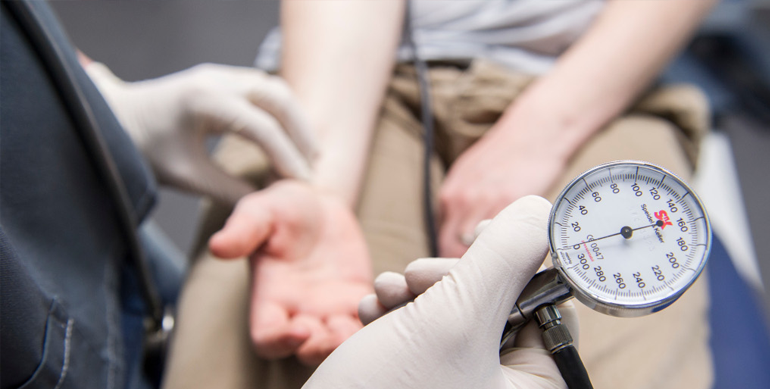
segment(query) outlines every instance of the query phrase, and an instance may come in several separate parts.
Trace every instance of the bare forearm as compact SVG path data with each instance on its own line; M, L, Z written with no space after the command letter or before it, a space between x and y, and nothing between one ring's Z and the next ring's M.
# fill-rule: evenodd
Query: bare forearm
M404 9L404 1L331 1L317 2L283 1L282 6L282 25L284 37L284 48L282 62L282 75L292 87L300 101L307 110L311 123L321 143L321 153L315 164L314 184L340 195L351 206L355 203L366 162L366 156L377 116L394 61L396 48L399 41Z
M666 1L626 0L615 0L610 2L586 35L560 58L553 70L530 88L515 105L511 107L501 121L502 126L513 132L522 127L515 124L520 117L527 116L531 124L536 124L538 119L531 116L540 116L549 123L541 127L558 129L560 133L551 135L563 139L549 151L567 159L588 137L626 109L639 94L646 88L689 37L713 4L715 0L670 0Z

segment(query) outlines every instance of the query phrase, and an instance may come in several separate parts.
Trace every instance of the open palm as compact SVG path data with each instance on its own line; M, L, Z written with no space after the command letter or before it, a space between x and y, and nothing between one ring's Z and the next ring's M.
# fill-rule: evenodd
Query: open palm
M252 289L251 310L251 335L257 353L266 358L279 358L295 354L302 362L313 365L319 363L341 343L361 327L357 314L358 300L372 290L370 261L363 236L352 212L336 198L318 192L307 185L291 181L284 181L273 185L269 189L249 195L240 201L224 228L211 239L210 246L213 254L226 258L240 257L251 254Z

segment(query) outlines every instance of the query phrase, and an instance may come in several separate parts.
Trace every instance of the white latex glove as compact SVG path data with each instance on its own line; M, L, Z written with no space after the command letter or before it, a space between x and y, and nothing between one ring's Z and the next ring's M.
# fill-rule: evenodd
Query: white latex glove
M500 351L499 344L506 319L521 291L541 264L547 252L547 218L551 205L546 199L528 195L503 210L481 234L461 260L431 259L418 260L408 267L406 278L399 280L395 273L376 283L380 303L386 309L410 298L409 293L420 295L413 302L372 322L345 342L327 358L306 384L304 388L493 388L562 388L566 386L551 356L543 347L540 330L532 322L518 334L512 348ZM574 310L564 306L561 311L565 322L576 337ZM448 274L434 284L438 274ZM368 311L364 300L361 311Z
M85 68L127 132L151 164L159 182L201 195L206 195L227 203L234 203L241 197L255 189L244 182L228 175L212 163L204 146L207 136L235 133L261 146L271 160L278 173L285 177L308 179L310 175L310 163L316 152L316 142L300 109L287 85L279 78L268 75L258 69L211 64L204 64L160 78L130 83L124 82L115 76L101 63L91 62Z
M365 296L359 303L358 315L362 323L366 325L386 314L391 310L414 300L415 297L423 293L446 275L461 260L457 258L422 258L412 262L407 266L404 275L393 272L384 272L377 276L374 282L375 293ZM485 219L478 223L474 231L472 239L469 244L476 240L484 229L491 223L492 219ZM541 270L545 267L541 266Z

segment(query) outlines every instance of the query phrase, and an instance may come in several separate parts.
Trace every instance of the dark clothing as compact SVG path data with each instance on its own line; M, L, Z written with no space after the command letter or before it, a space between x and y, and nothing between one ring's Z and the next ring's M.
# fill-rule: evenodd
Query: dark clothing
M135 344L125 344L124 339L131 333L141 341L141 319L133 325L125 325L126 301L136 301L138 290L133 272L125 230L118 216L118 200L111 189L103 160L73 113L73 104L82 104L90 114L107 152L113 162L129 200L132 216L137 224L145 217L154 202L155 184L145 164L99 93L78 63L75 52L46 3L41 1L21 2L0 3L0 303L0 387L5 388L123 388L135 385L139 354ZM82 92L80 101L73 101L62 93L61 83L42 54L44 49L32 37L31 25L43 30L63 66L71 71L70 81ZM143 303L132 308L141 318Z

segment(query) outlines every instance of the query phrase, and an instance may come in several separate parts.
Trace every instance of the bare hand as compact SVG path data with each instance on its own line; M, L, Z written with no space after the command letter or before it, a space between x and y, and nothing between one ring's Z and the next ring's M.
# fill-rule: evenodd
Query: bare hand
M281 358L294 354L304 363L311 365L318 364L346 339L362 327L357 315L358 300L372 291L371 264L363 236L352 212L335 197L319 193L306 184L290 181L281 181L263 191L250 194L242 199L222 230L210 238L211 253L224 258L235 258L251 254L252 288L251 313L251 337L258 355L267 358Z
M538 133L511 132L509 128L503 128L499 122L497 127L493 129L470 148L453 164L439 193L440 201L441 221L439 235L439 255L443 257L461 257L473 240L475 227L482 220L492 218L509 204L526 195L535 195L544 196L559 176L564 166L564 162L549 152L549 145L556 141L545 139Z

